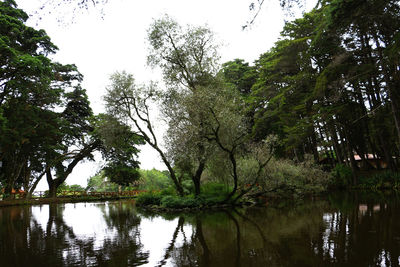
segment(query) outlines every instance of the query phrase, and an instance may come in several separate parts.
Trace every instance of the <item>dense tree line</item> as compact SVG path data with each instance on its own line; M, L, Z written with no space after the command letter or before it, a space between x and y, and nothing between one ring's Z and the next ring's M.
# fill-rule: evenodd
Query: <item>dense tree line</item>
M254 140L260 140L272 133L278 136L281 144L277 152L280 156L292 158L301 161L305 154L313 154L316 162L326 157L332 165L346 162L356 172L358 168L354 158L355 154L360 155L363 164L367 167L367 155L372 154L376 157L384 160L392 170L397 170L400 145L399 88L400 77L399 60L400 53L399 44L400 1L349 1L335 0L333 1L320 1L317 7L302 17L286 24L282 32L281 37L269 51L261 55L253 67L242 60L235 60L224 64L223 73L227 81L235 86L246 99L248 115L252 122L251 130Z

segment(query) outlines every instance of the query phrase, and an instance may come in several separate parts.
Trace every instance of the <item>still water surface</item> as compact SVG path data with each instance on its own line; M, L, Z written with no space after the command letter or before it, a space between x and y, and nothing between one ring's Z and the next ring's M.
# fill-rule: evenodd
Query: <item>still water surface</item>
M144 266L329 266L400 266L400 196L393 194L358 194L332 195L323 200L308 201L299 205L278 208L264 207L184 214L157 215L137 210L133 201L121 201L101 203L84 203L0 208L0 266Z

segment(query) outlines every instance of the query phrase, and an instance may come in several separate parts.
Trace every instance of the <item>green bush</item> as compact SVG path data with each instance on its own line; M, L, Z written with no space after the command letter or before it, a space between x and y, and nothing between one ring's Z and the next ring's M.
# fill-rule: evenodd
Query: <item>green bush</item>
M188 197L168 196L164 196L161 201L161 206L167 208L193 208L199 206L199 204L196 200L196 199L189 197Z
M348 166L344 164L337 164L331 173L333 177L332 184L333 187L344 188L350 186L352 183L352 169Z
M188 196L183 197L173 196L166 196L162 197L161 202L161 206L167 208L181 209L182 208L199 208L205 206L214 206L222 203L225 198L225 197L221 196L217 197L218 196L208 196L202 195L198 197Z
M230 188L224 184L218 183L206 183L202 185L201 190L201 195L206 196L219 196L228 194Z
M273 192L285 197L293 197L311 194L317 194L326 191L332 179L331 174L322 170L320 166L316 165L310 157L301 163L294 163L293 161L281 159L272 159L267 166L262 179L260 179L259 187L263 190Z
M162 190L167 188L171 186L173 186L172 181L169 177L168 172L164 171L161 171L154 169L150 170L140 170L140 178L138 183L140 191L141 190L147 190L151 191L156 190Z
M182 186L184 190L184 193L187 194L194 193L194 186L192 180L185 180L183 181L182 182Z
M359 183L358 187L364 188L367 189L400 189L400 173L398 172L386 171L382 171L370 176L363 176L359 178Z
M165 189L161 191L157 192L146 192L139 195L136 201L138 206L159 206L165 208L173 209L192 208L196 208L204 206L214 206L220 204L224 201L226 197L227 189L225 185L219 184L204 184L205 193L199 196L195 197L193 194L182 197L177 196L175 190L172 188Z
M166 188L161 190L160 193L162 196L171 195L177 195L177 194L176 190L174 186L170 186Z
M118 185L109 181L108 180L106 176L104 171L102 171L88 179L88 184L86 188L86 191L105 192L114 192L118 191Z
M136 200L136 204L140 206L146 206L153 205L157 205L157 206L161 205L161 200L163 196L160 193L156 192L146 192L139 194L139 195Z

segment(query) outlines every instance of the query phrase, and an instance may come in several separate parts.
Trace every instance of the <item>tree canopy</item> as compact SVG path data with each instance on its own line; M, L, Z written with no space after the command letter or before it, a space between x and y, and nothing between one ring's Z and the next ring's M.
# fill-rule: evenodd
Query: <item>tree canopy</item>
M326 158L331 165L346 162L353 167L354 173L359 168L354 159L354 154L360 155L363 166L368 165L367 158L371 156L385 160L391 169L398 169L398 164L394 159L399 157L399 98L397 89L399 64L398 36L399 32L399 1L320 1L317 7L302 17L286 24L281 34L281 39L255 62L256 79L252 83L250 95L247 99L250 110L254 112L253 123L253 139L259 140L272 133L277 135L282 142L278 152L282 156L301 160L306 153L313 154L316 161ZM237 77L225 75L230 83L237 83ZM233 68L231 63L225 66L227 73Z
M125 179L115 177L130 174L129 179L138 179L137 173L138 163L135 159L138 152L136 146L142 142L133 134L122 130L126 135L119 135L119 138L125 138L124 142L108 142L113 144L107 146L105 140L110 134L99 135L96 127L104 126L96 124L102 118L94 116L85 90L80 86L83 77L78 71L76 66L71 64L62 64L52 61L50 56L58 50L44 30L37 30L26 25L27 14L17 7L16 3L12 0L0 1L0 66L0 171L0 179L5 188L6 196L10 194L13 188L23 188L31 194L43 176L46 176L49 186L50 196L55 196L57 189L67 178L77 164L83 160L93 158L93 151L101 150L110 163L107 167L108 173L121 183L126 183Z

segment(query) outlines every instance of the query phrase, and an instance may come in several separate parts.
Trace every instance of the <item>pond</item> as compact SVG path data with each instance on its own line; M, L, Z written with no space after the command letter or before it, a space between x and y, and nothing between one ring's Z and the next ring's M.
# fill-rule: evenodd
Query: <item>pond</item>
M168 214L158 215L136 209L133 201L117 201L113 202L62 204L0 208L0 266L189 266L400 266L400 196L393 193L387 194L371 194L355 193L330 195L325 198L281 207L258 207L179 214Z

